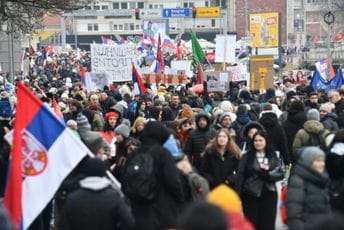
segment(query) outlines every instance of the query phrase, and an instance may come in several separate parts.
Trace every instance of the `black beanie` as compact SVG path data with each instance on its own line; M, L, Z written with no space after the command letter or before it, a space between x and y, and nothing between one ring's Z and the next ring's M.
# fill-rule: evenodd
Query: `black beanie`
M143 144L145 143L149 143L156 142L161 145L163 145L170 135L170 133L166 127L165 128L161 122L153 121L149 121L145 126L145 127L142 132L141 140Z
M86 176L90 176L103 177L106 175L106 166L104 162L100 159L96 157L92 158L89 158L84 160L82 166L82 170L81 170Z

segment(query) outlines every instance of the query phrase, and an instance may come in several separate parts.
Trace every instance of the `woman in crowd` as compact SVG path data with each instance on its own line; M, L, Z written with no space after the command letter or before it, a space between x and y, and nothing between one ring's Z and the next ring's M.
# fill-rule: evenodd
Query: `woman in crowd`
M274 230L275 228L276 211L277 203L277 191L275 182L283 179L284 175L280 167L280 162L273 148L267 133L265 131L259 130L253 137L250 149L242 158L239 165L236 183L236 188L241 197L245 216L251 221L257 230Z
M100 133L106 142L111 145L112 144L114 143L115 134L114 130L118 124L117 125L117 121L119 117L117 113L113 112L108 112L105 116L104 118L105 122L104 126L103 131L100 131Z
M140 140L142 132L145 126L146 120L146 119L142 117L138 117L134 122L132 128L131 127L131 132L130 136L136 139Z
M298 163L294 167L289 180L287 196L287 202L288 224L290 230L315 229L312 228L319 218L331 212L328 190L329 180L327 173L325 171L325 154L319 147L306 147L301 153Z
M201 172L208 181L211 189L217 186L222 183L224 183L230 186L234 186L235 179L235 175L238 167L238 161L240 157L240 149L230 135L229 131L226 129L221 129L213 139L209 143L206 147L203 157L203 161L201 169Z

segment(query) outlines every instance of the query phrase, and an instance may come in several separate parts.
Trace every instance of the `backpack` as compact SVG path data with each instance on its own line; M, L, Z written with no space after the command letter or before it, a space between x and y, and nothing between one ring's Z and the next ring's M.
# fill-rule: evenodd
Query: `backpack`
M126 196L131 199L137 201L144 202L151 201L155 199L157 195L157 188L158 183L154 168L154 161L153 157L149 154L141 153L136 152L130 160L126 163L124 175L123 180L123 190Z
M191 191L192 198L194 201L201 200L205 200L207 195L209 192L209 185L207 180L198 174L194 172L187 174L188 183Z
M1 99L0 102L0 117L6 118L10 118L13 114L13 112L11 108L11 105L8 99Z
M308 133L309 137L308 143L304 146L313 146L318 147L324 151L326 153L328 152L328 148L326 144L325 138L323 136L323 132L326 130L322 130L322 131L316 134L314 133L310 133L306 131Z

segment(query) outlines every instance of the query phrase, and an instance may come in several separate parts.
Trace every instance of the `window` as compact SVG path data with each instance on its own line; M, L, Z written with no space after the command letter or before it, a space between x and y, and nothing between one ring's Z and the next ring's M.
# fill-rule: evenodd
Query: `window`
M98 5L94 5L93 9L94 7L94 10L100 10L100 6Z
M129 5L130 10L131 9L135 9L136 7L136 2L130 2Z
M99 27L98 29L98 24L88 24L88 31L98 31Z
M102 10L108 10L108 5L102 5Z
M93 25L92 24L88 24L88 31L92 31L93 29Z
M142 9L144 8L144 2L138 2L137 4L137 8Z
M215 27L216 24L215 19L212 19L211 22L211 26L214 27Z
M86 5L85 10L92 10L92 7L91 6L87 6Z
M317 2L317 0L307 0L307 4L308 3L312 4Z
M113 25L113 30L117 31L118 29L118 25L116 24Z
M193 2L184 2L184 8L191 8L195 5L194 4Z
M160 3L159 8L163 9L163 4L161 4Z
M140 30L140 25L138 24L135 25L135 30Z
M124 30L129 30L129 23L124 23Z
M149 4L149 9L152 9L153 7L153 5L151 4Z
M121 5L121 9L128 9L128 3L126 2L122 2Z
M120 3L117 2L113 3L113 9L119 9L119 4Z
M159 7L159 5L158 4L154 4L154 9L158 9Z
M209 1L205 1L205 7L209 7Z
M133 31L134 29L134 23L130 23L130 30Z
M120 24L118 28L118 30L123 30L123 25Z

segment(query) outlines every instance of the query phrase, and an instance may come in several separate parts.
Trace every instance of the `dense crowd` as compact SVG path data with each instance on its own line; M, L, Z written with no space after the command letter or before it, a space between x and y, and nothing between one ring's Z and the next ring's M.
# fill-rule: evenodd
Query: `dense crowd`
M286 180L287 171L291 173L288 180L286 205L288 226L290 230L309 229L344 229L340 218L335 218L333 212L340 216L344 209L344 171L342 166L344 159L344 90L316 91L306 82L297 86L286 76L281 80L275 79L274 87L262 92L249 90L242 84L231 83L229 92L207 92L207 82L203 83L203 92L195 92L192 87L196 79L191 78L188 84L175 86L160 84L156 96L146 83L147 91L144 95L134 95L132 82L115 83L93 92L84 92L80 80L80 68L90 66L90 57L86 53L79 57L74 53L53 55L47 60L43 51L40 56L32 57L30 73L22 81L42 100L52 106L56 101L64 121L73 133L80 138L96 157L83 159L64 181L55 197L33 224L31 229L49 229L52 221L54 229L199 229L253 229L264 230L275 229L278 198L276 182ZM0 197L4 195L5 181L10 151L10 147L3 137L13 128L16 102L15 85L6 80L6 76L2 76L0 84L0 123ZM112 180L106 177L106 170L122 184L121 190L113 186ZM141 167L145 174L137 173ZM326 226L327 221L331 221L331 226Z

